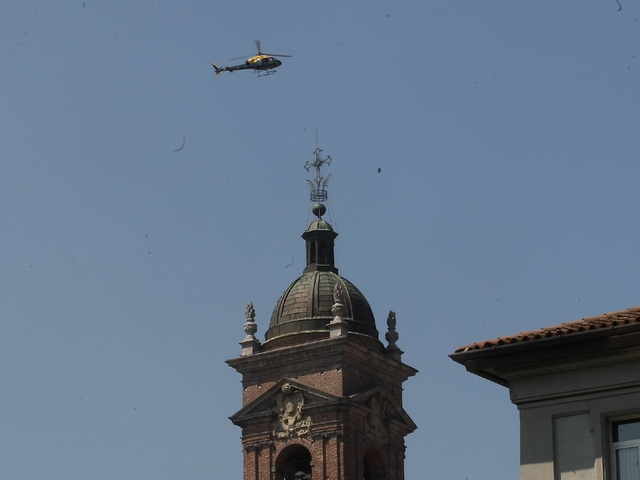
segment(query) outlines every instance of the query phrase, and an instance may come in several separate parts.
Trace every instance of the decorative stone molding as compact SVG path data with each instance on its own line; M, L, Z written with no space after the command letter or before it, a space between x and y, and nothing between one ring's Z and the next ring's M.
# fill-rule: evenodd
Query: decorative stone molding
M270 440L264 440L256 442L255 442L248 444L243 445L243 449L248 453L254 451L258 451L258 452L264 449L270 448L273 446L273 442Z
M304 397L302 391L286 382L281 389L281 393L275 394L276 405L273 409L277 417L272 423L272 433L275 438L285 438L302 436L310 433L312 424L310 416L303 417L302 410L304 403Z
M325 431L314 433L312 436L312 440L315 441L324 439L327 440L333 438L337 438L341 436L342 435L342 431L338 430L328 430L330 431Z
M390 444L388 445L387 445L386 449L389 454L398 456L402 458L403 459L405 459L406 455L406 446L395 446Z

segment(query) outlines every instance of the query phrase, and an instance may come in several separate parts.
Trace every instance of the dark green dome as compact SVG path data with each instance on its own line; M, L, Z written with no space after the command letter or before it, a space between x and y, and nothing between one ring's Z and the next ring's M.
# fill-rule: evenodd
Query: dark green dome
M335 317L330 310L334 302L333 293L337 283L341 284L344 292L346 312L343 318L347 323L349 331L358 333L378 339L378 332L376 328L374 315L368 302L362 293L350 282L332 271L309 271L297 279L287 288L278 301L272 315L268 331L265 336L267 341L282 335L306 332L328 332L327 324Z
M316 219L311 223L307 229L307 233L308 232L319 230L322 230L333 231L333 229L331 225L323 219L321 218L317 218L319 219Z
M350 282L339 275L334 263L334 241L338 234L333 229L330 224L318 216L311 223L302 236L306 243L306 266L301 277L295 280L284 292L275 306L263 345L267 348L277 348L284 345L295 344L317 339L329 338L329 329L327 325L336 317L331 311L334 302L334 292L336 285L340 284L344 297L345 314L340 316L347 325L349 335L361 342L369 344L374 348L381 347L372 310L364 295ZM324 206L317 203L314 207L314 214L324 213Z

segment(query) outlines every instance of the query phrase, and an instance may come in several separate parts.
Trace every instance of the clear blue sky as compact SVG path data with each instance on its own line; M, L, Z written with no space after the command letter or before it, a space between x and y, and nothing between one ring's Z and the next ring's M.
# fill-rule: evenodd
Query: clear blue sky
M240 430L227 419L241 407L240 376L223 362L239 355L246 303L254 302L261 337L280 293L303 271L304 247L301 235L311 218L304 162L312 158L316 129L325 152L331 156L330 218L339 234L336 244L339 270L369 298L383 335L387 311L396 310L404 361L421 372L405 384L405 408L420 428L407 438L406 479L512 480L519 475L518 416L506 389L470 375L446 356L460 345L639 305L640 2L604 0L346 2L342 1L77 1L4 2L0 8L0 231L0 480L153 480L242 478ZM292 55L272 77L258 78L249 71L215 77L210 61L231 65L230 58L252 54L259 38L265 51Z

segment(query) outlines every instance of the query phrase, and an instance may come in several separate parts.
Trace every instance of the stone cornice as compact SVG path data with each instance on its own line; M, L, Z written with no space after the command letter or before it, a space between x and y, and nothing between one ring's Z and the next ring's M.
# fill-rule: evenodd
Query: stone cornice
M417 373L416 369L373 350L347 337L337 337L337 338L317 340L305 344L290 346L227 360L228 364L242 374L250 373L255 371L297 363L302 365L306 361L313 360L315 370L324 360L328 365L344 364L347 357L361 361L402 381Z
M261 440L263 441L258 441L250 443L247 443L243 444L243 448L246 452L257 451L272 447L274 443L270 440Z

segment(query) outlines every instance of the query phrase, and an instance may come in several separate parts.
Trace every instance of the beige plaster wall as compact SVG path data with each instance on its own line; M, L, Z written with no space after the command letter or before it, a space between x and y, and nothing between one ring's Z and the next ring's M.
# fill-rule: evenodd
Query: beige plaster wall
M640 365L633 363L594 368L575 372L565 372L552 375L542 375L513 382L512 399L518 406L520 412L521 438L521 480L606 480L605 471L609 464L610 446L610 419L634 413L640 414Z

